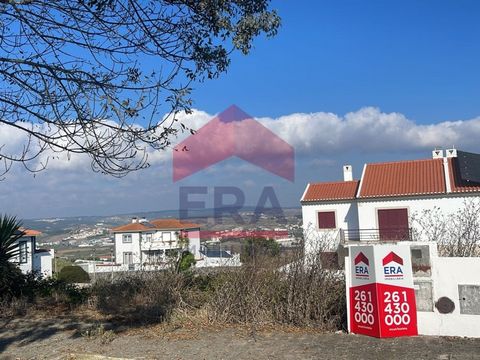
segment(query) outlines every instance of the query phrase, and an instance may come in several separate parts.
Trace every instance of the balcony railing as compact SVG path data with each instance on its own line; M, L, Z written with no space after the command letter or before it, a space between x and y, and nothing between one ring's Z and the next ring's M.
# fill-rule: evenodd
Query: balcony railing
M361 241L368 242L395 241L413 241L413 234L411 228L391 228L389 229L340 229L339 234L341 244L342 243Z

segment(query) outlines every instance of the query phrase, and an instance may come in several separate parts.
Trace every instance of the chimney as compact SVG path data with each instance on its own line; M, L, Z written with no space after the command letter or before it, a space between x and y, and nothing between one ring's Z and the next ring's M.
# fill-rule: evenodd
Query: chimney
M436 149L432 151L432 158L435 159L443 158L443 150L441 149Z
M138 223L138 221L137 217L132 217L132 218L131 222L134 223Z
M353 179L353 170L351 165L344 165L343 167L344 181L352 181Z
M147 220L146 217L143 217L137 221L140 223L144 223L148 221Z
M446 150L446 154L447 158L452 158L457 157L457 150L455 148L451 148Z

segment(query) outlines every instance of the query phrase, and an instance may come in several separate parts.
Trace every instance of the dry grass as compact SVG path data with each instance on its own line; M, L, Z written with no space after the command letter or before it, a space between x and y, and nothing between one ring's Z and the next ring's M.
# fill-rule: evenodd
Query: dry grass
M345 287L343 275L321 266L322 253L306 258L298 251L288 259L289 264L285 266L285 258L266 256L258 257L238 268L229 268L206 274L198 272L175 273L170 271L133 273L112 280L100 279L86 290L84 302L72 304L63 299L67 295L53 291L45 291L41 297L36 297L33 304L23 299L17 299L0 307L3 315L13 317L27 314L27 307L31 317L36 311L58 315L67 314L93 322L117 324L121 329L144 329L156 326L162 334L174 334L178 336L192 336L197 329L219 329L232 326L253 330L270 328L330 330L342 329L345 315ZM181 335L181 329L186 330L185 334Z
M125 323L140 324L154 324L161 323L166 326L188 328L227 326L231 324L259 327L272 326L286 326L332 330L342 329L345 315L345 286L342 275L333 270L323 268L321 264L321 252L305 259L299 251L291 257L289 264L285 266L282 259L275 257L259 257L239 268L223 269L213 274L160 272L138 273L111 281L104 280L96 283L91 290L90 305L103 314Z

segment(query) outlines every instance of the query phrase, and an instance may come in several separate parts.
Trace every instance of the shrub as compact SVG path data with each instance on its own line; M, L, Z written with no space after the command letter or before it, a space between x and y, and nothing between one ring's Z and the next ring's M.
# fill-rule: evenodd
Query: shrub
M64 266L58 275L58 279L66 282L67 283L86 283L90 281L89 275L88 274L85 270L78 266Z
M9 262L4 263L0 263L0 300L8 300L14 297L19 297L22 293L26 278L21 271L16 265Z
M480 256L480 201L471 199L464 201L463 206L459 208L454 212L449 214L445 212L439 207L435 207L419 212L413 214L410 220L413 225L414 238L423 241L435 241L438 245L438 251L440 256L451 257L476 257Z
M195 259L193 254L187 251L182 254L182 257L179 264L179 270L181 271L185 271L191 268L194 263L195 265Z
M70 309L85 302L88 298L89 293L87 289L81 289L72 284L68 284L64 281L51 278L43 278L34 273L24 274L20 273L15 286L9 286L15 291L8 294L1 293L0 298L0 317L9 317L17 315L25 315L28 311L36 308L40 308L44 311L46 307L58 309Z
M249 264L237 269L232 269L222 274L217 281L212 299L208 305L210 320L225 323L267 324L281 324L297 326L313 326L329 330L342 328L345 317L345 284L341 273L322 268L318 256L315 261L307 262L299 257L287 266L281 267L276 261L266 258L256 262L256 266Z
M164 271L162 272L140 272L132 274L128 274L113 280L100 279L95 282L91 290L91 294L98 310L105 314L110 314L118 316L130 322L153 323L164 321L169 319L172 311L178 304L180 297L180 292L184 286L184 275L171 272Z
M250 237L245 240L242 253L242 261L245 262L253 260L257 257L275 256L280 253L280 247L278 243L273 239L269 239L262 237Z

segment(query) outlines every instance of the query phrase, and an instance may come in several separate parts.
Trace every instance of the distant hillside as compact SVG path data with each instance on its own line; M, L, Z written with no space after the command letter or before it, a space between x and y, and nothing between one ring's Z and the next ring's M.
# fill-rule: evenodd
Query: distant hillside
M42 232L45 236L49 237L63 235L81 228L92 227L98 224L106 228L110 228L130 222L132 217L144 217L148 219L167 218L178 218L179 214L178 210L163 210L161 211L139 212L134 213L103 216L85 216L58 218L27 219L23 221L23 227L34 229ZM202 224L211 223L216 223L214 221L216 214L214 209L201 209L199 210L189 210L189 218L193 221L197 221ZM298 207L284 208L283 211L286 217L295 217L301 215L301 209ZM252 206L242 207L241 214L251 214L256 208ZM223 223L232 223L232 219L229 219L228 212L224 212L225 215Z

